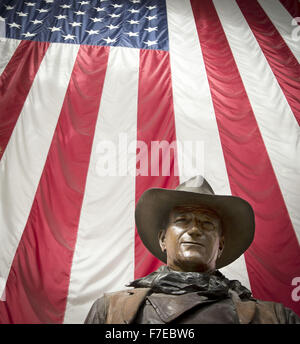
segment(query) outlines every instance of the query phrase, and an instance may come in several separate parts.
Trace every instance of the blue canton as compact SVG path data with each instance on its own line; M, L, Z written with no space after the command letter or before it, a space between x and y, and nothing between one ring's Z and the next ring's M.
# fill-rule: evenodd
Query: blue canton
M88 1L54 0L45 0L41 1L33 0L24 1L14 0L3 0L0 5L0 19L5 20L6 38L37 41L106 46L118 46L142 49L169 50L166 5L165 0L92 0Z

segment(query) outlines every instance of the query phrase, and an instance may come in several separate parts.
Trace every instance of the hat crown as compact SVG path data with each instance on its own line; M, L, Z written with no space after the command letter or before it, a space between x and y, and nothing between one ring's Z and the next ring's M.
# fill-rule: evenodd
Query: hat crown
M178 191L185 191L197 193L201 194L214 195L214 192L212 188L203 176L199 175L193 177L181 184L175 189Z

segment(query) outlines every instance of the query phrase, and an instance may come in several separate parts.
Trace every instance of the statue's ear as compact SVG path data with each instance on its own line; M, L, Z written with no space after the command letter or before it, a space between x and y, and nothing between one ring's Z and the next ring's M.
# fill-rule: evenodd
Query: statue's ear
M166 251L165 240L166 234L166 230L161 230L158 235L159 243L160 246L162 251L164 252Z
M220 257L224 249L225 241L225 237L223 234L220 238L219 243L219 250L218 257Z

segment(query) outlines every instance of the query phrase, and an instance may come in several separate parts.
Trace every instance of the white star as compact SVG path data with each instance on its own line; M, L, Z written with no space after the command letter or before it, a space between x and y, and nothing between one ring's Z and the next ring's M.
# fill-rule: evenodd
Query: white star
M75 11L73 12L77 15L83 15L86 13L83 11L76 11L75 13Z
M158 6L155 5L153 6L144 6L150 10L154 9Z
M44 22L41 20L36 20L36 18L33 22L33 20L29 21L32 22L34 24L41 24Z
M19 15L18 16L24 17L28 15L28 13L20 12L15 12Z
M53 0L45 0L46 3L53 3L55 1Z
M102 7L94 7L94 10L95 8L97 12L104 11L105 11L105 8L104 7L100 8Z
M15 7L13 6L7 5L3 5L6 7L6 10L11 10Z
M70 34L66 35L61 35L65 38L63 39L66 40L70 39L74 40L75 36Z
M32 37L36 35L36 33L25 32L27 33L24 34L23 32L22 35L24 35L26 37Z
M158 19L157 18L156 14L155 16L149 16L144 18L146 18L150 21L154 19Z
M96 22L100 22L104 19L102 18L98 18L94 17L96 18L90 18L94 23Z
M140 0L129 0L133 3L140 3Z
M115 8L121 8L123 5L124 4L110 4Z
M157 27L149 27L145 29L143 29L149 32L156 31L157 31Z
M58 31L62 30L61 29L61 27L54 27L50 28L52 27L47 28L53 32Z
M107 0L100 0L100 2L109 1Z
M98 34L99 34L99 30L86 30L86 33L87 31L89 35Z
M7 24L11 27L9 28L14 28L15 27L19 29L21 28L21 25L14 22L12 23Z
M58 19L58 20L62 19L66 19L68 17L65 15L59 15L54 17Z
M127 23L128 22L131 24L139 24L139 21L137 20L132 20L128 21L127 19Z
M0 15L0 20L3 21L5 21L6 18L5 18L1 16Z
M49 11L48 9L35 9L41 13L45 13Z
M143 42L149 46L156 45L158 44L156 39L156 41L152 41L148 40L146 43L145 41Z
M83 1L79 2L81 5L87 5L91 2L87 1Z
M107 38L102 39L105 40L107 44L110 43L112 43L116 41L116 38L112 39L109 37Z
M28 6L32 6L30 7L35 6L35 3L30 2L26 2L24 3Z
M114 14L107 14L113 18L121 17L119 16L122 14L116 14L112 13Z
M105 26L107 27L111 30L119 28L118 24L117 26L115 26L111 24L109 26Z
M62 7L60 8L67 9L71 8L71 5L64 4L59 6Z
M136 37L140 34L137 32L129 32L125 34L129 35L129 37Z
M69 24L73 27L78 27L82 25L82 23L80 22L74 22Z
M127 11L131 12L132 14L135 13L139 13L139 10L131 9Z

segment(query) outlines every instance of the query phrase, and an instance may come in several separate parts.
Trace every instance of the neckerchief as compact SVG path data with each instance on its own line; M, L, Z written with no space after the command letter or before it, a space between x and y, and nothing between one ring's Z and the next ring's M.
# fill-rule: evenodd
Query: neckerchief
M184 272L180 272L169 269L167 266L161 266L158 270L142 278L135 280L128 285L128 287L143 288L151 288L153 292L178 295L194 292L199 292L204 296L211 298L221 298L229 296L229 290L234 290L239 296L242 299L251 297L251 292L238 281L236 280L228 280L223 274L217 270L212 273Z

